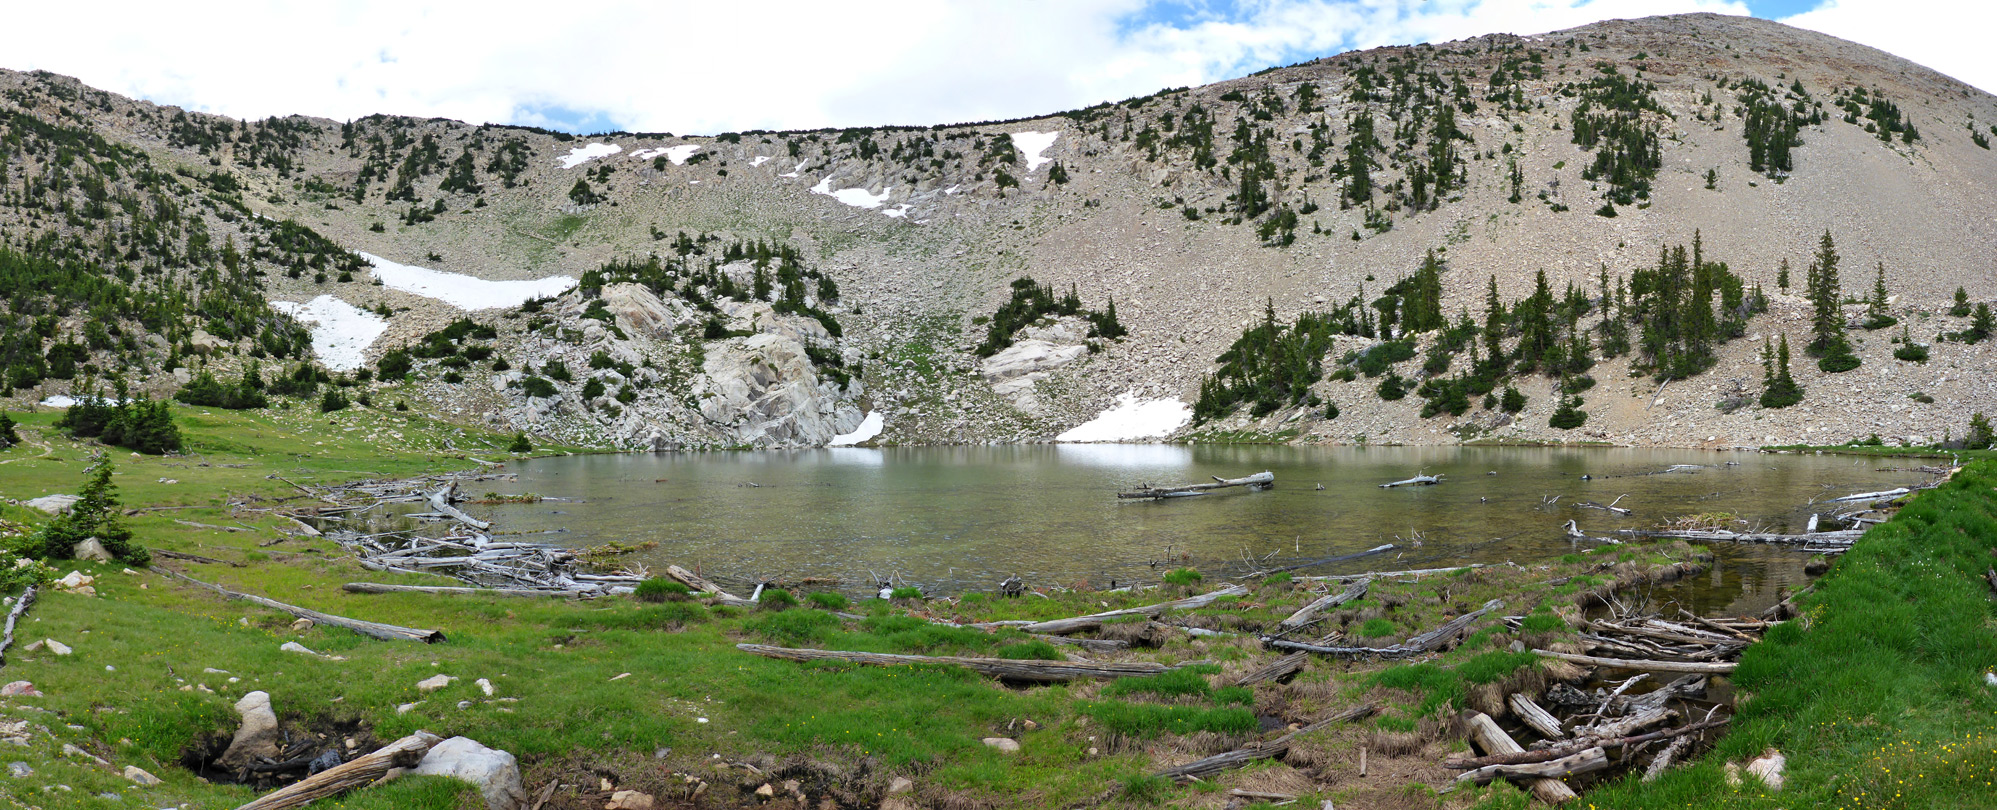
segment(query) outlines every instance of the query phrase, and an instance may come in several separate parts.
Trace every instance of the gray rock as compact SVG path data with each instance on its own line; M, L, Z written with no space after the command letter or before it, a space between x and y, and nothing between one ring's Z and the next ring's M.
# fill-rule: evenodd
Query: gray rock
M247 764L253 757L276 757L280 752L278 741L279 733L278 722L272 709L269 694L259 690L247 693L233 706L243 721L228 747L218 761L226 765Z
M454 778L479 786L485 799L488 810L519 810L528 806L529 800L522 782L515 757L508 752L492 749L466 737L453 737L438 744L429 750L414 772L419 775L430 775Z
M15 761L8 764L9 774L14 778L25 778L34 774L34 771L27 762L20 761Z
M25 505L52 515L66 513L76 502L80 500L79 496L68 494L54 494L26 501Z
M841 399L831 385L822 385L801 341L785 334L763 333L748 337L709 344L702 371L694 386L701 416L726 442L771 447L821 446L834 437L857 427L863 416L853 403Z
M123 770L123 776L137 785L144 787L156 786L162 784L162 780L137 766L126 766Z
M982 739L982 743L1005 753L1014 753L1020 750L1019 743L1015 740L1009 738L997 737Z
M77 560L107 562L112 561L113 557L97 537L88 537L74 545L72 551L72 557Z

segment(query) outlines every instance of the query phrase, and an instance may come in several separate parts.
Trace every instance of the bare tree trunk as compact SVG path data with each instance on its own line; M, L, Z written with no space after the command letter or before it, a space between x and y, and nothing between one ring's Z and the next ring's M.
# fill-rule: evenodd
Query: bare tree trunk
M1306 605L1281 622L1282 628L1291 629L1303 626L1315 618L1318 613L1363 597L1367 591L1371 580L1360 579L1341 592L1324 596Z
M395 767L414 767L441 738L426 731L419 731L371 753L317 774L240 806L235 810L289 810L360 787L371 784Z
M15 631L17 622L26 612L35 600L38 594L38 586L30 585L23 592L10 612L5 623L4 636L0 636L0 666L5 666L5 653L15 640Z
M348 618L295 606L262 597L233 591L162 568L153 568L161 573L214 591L230 599L242 600L311 620L315 623L342 627L377 639L419 641L427 643L437 643L447 640L440 630L409 628Z
M1488 716L1480 712L1470 712L1465 719L1470 739L1489 755L1525 753L1523 749ZM1528 789L1537 797L1550 804L1558 804L1578 798L1573 790L1557 779L1545 778L1529 778L1524 781Z
M1542 650L1532 650L1536 654L1556 658L1570 662L1594 666L1662 672L1705 674L1729 674L1738 666L1734 663L1702 663L1620 659L1561 653Z

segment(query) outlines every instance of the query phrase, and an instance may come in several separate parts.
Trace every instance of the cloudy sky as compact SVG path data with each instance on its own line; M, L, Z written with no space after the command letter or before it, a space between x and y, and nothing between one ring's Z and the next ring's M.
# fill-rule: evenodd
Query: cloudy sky
M15 5L0 36L0 68L51 70L124 95L242 118L300 113L342 120L380 113L534 125L585 133L616 130L689 134L887 124L929 124L1024 117L1243 75L1256 70L1372 46L1444 41L1496 32L1536 34L1605 19L1700 11L1775 19L1881 48L1996 92L1997 66L1986 40L1997 27L1997 4L1979 0L921 0L809 0L511 3L318 0L186 4L101 0Z

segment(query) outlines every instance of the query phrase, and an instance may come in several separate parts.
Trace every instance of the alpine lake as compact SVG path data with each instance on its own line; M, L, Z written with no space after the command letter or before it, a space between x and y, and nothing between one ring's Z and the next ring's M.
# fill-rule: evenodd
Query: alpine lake
M1916 484L1929 476L1905 470L1918 462L1853 456L1639 449L1478 447L1303 447L1270 445L1037 444L558 456L516 462L506 479L473 484L468 496L538 494L543 501L471 507L508 535L577 549L613 543L639 548L615 560L659 572L674 563L745 591L764 579L869 595L885 580L939 595L991 590L1016 575L1029 587L1106 588L1157 581L1172 568L1193 567L1212 580L1291 568L1297 576L1501 563L1530 565L1602 543L1568 537L1568 520L1591 538L1635 539L1628 534L1696 514L1740 530L1801 533L1813 514L1837 511L1829 498ZM1777 602L1779 589L1801 587L1808 555L1791 547L1718 542L1714 566L1656 595L1698 612L1745 613ZM1276 475L1273 489L1235 488L1167 500L1121 500L1120 491L1244 476L1267 470ZM1380 487L1419 473L1442 478L1435 486ZM1630 509L1628 516L1579 505L1588 502Z

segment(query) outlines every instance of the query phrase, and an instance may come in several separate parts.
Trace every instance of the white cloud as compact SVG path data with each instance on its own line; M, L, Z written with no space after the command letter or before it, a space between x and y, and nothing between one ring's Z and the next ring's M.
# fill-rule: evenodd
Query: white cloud
M1453 39L1493 32L1540 33L1607 18L1696 11L1747 14L1739 0L1245 0L1229 5L1192 0L1066 0L1050 3L777 0L748 6L726 3L600 3L549 8L463 2L283 2L217 13L194 13L175 3L111 1L88 4L17 4L0 34L0 66L61 72L113 91L247 119L299 113L345 119L381 113L548 125L580 119L630 130L690 133L898 123L926 124L1030 116L1220 79L1358 47ZM1840 0L1836 7L1803 16L1811 27L1877 45L1987 87L1997 82L1973 37L1989 29L1962 18L1991 13L1926 1Z

